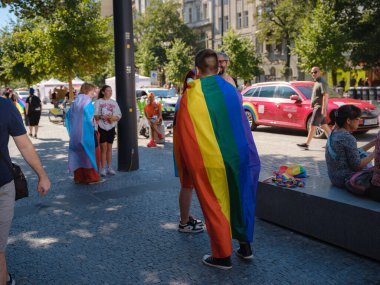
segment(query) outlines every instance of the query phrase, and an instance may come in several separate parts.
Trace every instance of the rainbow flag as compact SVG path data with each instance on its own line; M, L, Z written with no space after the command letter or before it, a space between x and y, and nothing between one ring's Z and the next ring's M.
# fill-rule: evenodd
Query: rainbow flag
M198 196L206 222L208 232L210 236L213 257L226 257L232 254L231 236L237 240L250 242L253 240L255 200L260 168L260 161L242 105L241 97L238 92L233 86L218 75L214 75L192 81L182 98L174 122L174 152L180 178L182 182L190 175Z
M90 97L79 93L76 100L71 104L70 108L66 114L65 119L66 126L70 137L69 148L69 170L72 172L79 168L93 168L98 171L95 154L95 145L94 128L92 124L93 120L94 108Z
M17 108L21 114L24 114L25 105L25 101L24 101L20 98L18 98L18 102L15 103L17 104L15 104Z

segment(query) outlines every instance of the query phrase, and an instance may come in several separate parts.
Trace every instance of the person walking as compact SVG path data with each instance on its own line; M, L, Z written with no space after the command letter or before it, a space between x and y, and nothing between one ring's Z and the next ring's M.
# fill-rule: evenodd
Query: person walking
M210 239L212 253L203 257L202 261L206 265L222 269L232 269L231 259L232 251L232 238L238 239L240 247L235 254L242 259L249 259L253 257L250 244L253 238L255 199L260 168L260 161L250 129L242 107L241 99L236 88L217 74L218 70L218 58L216 53L208 48L197 53L195 60L197 79L189 83L189 87L183 95L174 120L174 136L173 140L175 157L182 186L186 182L191 182L195 189L204 215L207 229Z
M0 174L0 262L0 285L14 285L15 283L13 276L7 272L7 267L5 253L9 232L13 218L15 202L15 186L12 173L9 166L11 162L8 148L9 136L12 136L17 147L25 160L31 167L38 176L38 181L37 190L41 195L45 195L49 190L51 185L50 181L42 165L39 157L27 135L20 113L11 101L0 97Z
M81 86L80 93L70 106L65 118L66 126L70 137L68 158L69 162L69 171L74 173L74 179L75 183L92 184L102 182L101 178L98 172L100 153L97 133L95 132L94 125L94 107L92 103L92 99L96 94L96 86L89 83L85 83Z
M104 85L100 90L98 95L98 99L94 105L95 109L94 116L98 123L98 131L100 135L101 161L101 165L102 169L100 171L101 176L112 175L116 174L112 167L112 147L115 137L116 133L115 129L117 122L121 119L122 115L118 104L115 100L111 99L112 93L112 89L109 85Z
M34 129L34 138L37 138L38 128L42 110L42 106L41 101L39 97L35 96L35 91L32 87L29 90L29 96L26 100L25 109L28 119L29 125L29 136L33 137L33 127Z
M180 221L178 227L178 231L184 233L199 233L204 231L204 225L203 221L195 218L190 214L191 201L192 201L193 186L192 181L181 181L181 185L179 197ZM182 88L183 91L182 94L186 91L189 86L189 83L196 79L196 73L195 69L188 71L185 77ZM176 111L178 110L179 104L182 97L180 97L177 102L176 107ZM174 158L176 176L178 177L178 170L176 166L175 160Z
M317 127L320 126L324 131L327 137L329 136L331 131L327 123L326 117L328 110L328 101L329 97L328 90L328 85L326 81L322 78L321 73L319 67L313 67L311 70L311 74L315 82L313 88L311 102L311 107L313 110L311 121L307 138L305 143L297 144L297 146L305 150L309 150L309 145L312 139L315 134Z
M219 52L217 53L218 57L218 74L224 79L235 87L237 87L237 83L236 79L235 79L227 73L228 67L230 63L230 60L226 53L222 52Z

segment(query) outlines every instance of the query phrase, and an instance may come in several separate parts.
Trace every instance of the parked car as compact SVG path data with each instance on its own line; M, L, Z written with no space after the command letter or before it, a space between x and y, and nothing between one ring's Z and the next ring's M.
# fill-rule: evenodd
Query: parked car
M173 118L174 116L175 108L178 98L175 93L175 89L156 88L150 87L146 87L148 88L142 88L136 89L136 98L142 100L140 99L145 97L146 96L151 92L155 94L156 101L161 103L162 107L162 114L164 119Z
M311 102L311 98L314 82L306 81L299 81L295 82L269 82L253 84L242 91L244 109L252 131L258 126L262 125L304 130L308 130L310 123L312 113ZM329 95L327 120L329 124L329 113L343 105L348 104L354 104L362 110L362 115L357 132L362 133L366 132L370 129L379 127L378 118L379 114L375 106L365 101L347 98L340 98L338 94L330 90ZM323 138L325 135L322 128L317 128L314 138Z
M28 97L29 96L29 92L25 90L15 90L16 94L17 92L18 97L25 101Z

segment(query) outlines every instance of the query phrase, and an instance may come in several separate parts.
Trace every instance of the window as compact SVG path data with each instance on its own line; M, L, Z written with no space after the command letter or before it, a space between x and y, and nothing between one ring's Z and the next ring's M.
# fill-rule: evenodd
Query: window
M192 23L192 8L189 8L188 12L189 16L189 23Z
M247 28L249 25L248 11L244 11L244 23L243 21L244 28Z
M297 86L297 87L301 92L307 99L311 99L312 94L313 86L309 85L307 86Z
M225 18L224 25L224 31L227 31L229 28L229 17L227 16L223 17Z
M218 19L218 33L221 33L222 26L222 22L220 16Z
M253 95L257 89L258 88L253 88L249 90L242 96L247 97L253 97Z
M261 87L261 88L259 97L262 98L273 98L274 94L274 93L276 86L265 86Z
M208 18L207 3L204 3L203 6L203 19L207 19Z
M242 13L237 13L237 25L236 23L237 29L241 29L242 25Z
M196 11L195 9L196 15L195 21L200 21L201 19L201 8L200 6L196 6Z
M297 95L297 92L291 88L290 87L282 86L278 86L275 95L276 98L289 99L291 95Z

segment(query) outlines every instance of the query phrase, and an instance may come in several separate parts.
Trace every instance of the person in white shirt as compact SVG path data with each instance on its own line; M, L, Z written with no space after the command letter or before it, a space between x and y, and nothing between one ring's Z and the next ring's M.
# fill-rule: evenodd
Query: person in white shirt
M115 128L122 115L118 104L115 100L111 99L112 93L112 89L109 85L104 85L99 92L98 99L95 103L95 109L94 116L98 123L98 131L100 135L101 157L101 168L100 172L101 176L111 175L115 175L115 172L112 167L112 146L116 133Z

